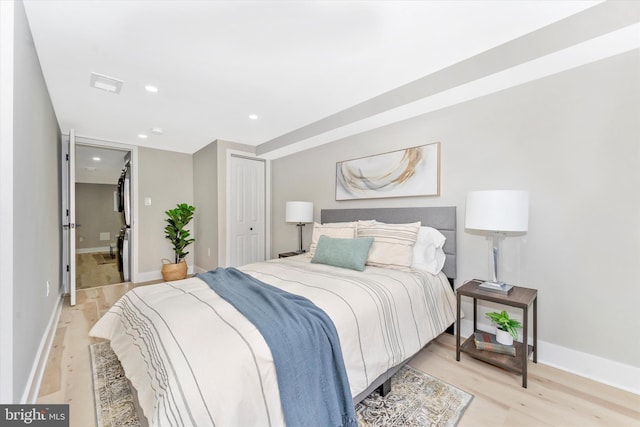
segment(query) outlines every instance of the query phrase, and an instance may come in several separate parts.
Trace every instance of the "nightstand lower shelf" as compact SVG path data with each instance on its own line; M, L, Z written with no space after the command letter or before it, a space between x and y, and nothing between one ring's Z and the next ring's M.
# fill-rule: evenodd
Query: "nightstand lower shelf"
M537 343L537 289L513 286L511 294L504 295L484 290L479 287L482 281L475 279L465 283L456 290L457 298L456 360L460 362L460 353L465 352L470 356L517 373L522 375L522 387L527 388L527 365L529 356L533 355L533 362L537 363L538 348ZM522 343L516 342L516 356L511 356L477 349L473 340L473 334L461 345L460 327L461 313L461 296L473 298L473 328L474 332L478 330L478 319L477 301L482 300L514 307L522 309L523 313L522 319ZM532 345L529 345L528 333L529 329L528 310L531 303L533 307L533 336Z
M524 343L514 341L514 345L516 349L516 355L514 356L498 353L486 350L481 350L476 348L473 334L460 346L460 352L466 353L475 358L499 367L509 370L518 374L523 374L523 362L522 353L524 350ZM524 360L528 360L533 353L533 345L528 345L528 351L527 356Z

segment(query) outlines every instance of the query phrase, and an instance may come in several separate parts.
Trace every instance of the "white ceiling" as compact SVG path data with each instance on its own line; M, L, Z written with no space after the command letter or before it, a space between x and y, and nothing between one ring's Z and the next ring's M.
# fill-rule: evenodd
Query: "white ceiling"
M77 145L75 152L75 183L81 183L104 184L116 185L125 163L125 156L127 151L118 150L92 146L88 145Z
M63 134L73 127L80 136L181 152L192 153L217 139L255 145L271 141L327 117L600 3L592 1L195 1L89 1L25 0L25 7L47 85ZM88 86L92 71L125 81L121 93L117 95ZM145 84L157 85L159 93L145 92ZM385 124L372 118L366 122L369 128ZM151 127L163 127L164 135L151 134ZM258 114L259 120L249 120L249 114ZM143 140L136 136L142 132L149 136Z

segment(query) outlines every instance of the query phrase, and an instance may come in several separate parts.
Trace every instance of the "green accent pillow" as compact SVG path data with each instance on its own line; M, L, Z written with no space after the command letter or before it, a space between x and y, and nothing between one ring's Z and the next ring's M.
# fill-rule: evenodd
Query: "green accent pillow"
M373 237L356 238L352 239L334 238L322 235L319 239L314 257L312 258L311 263L318 263L361 271L365 270L365 264L368 258L369 251L373 242Z

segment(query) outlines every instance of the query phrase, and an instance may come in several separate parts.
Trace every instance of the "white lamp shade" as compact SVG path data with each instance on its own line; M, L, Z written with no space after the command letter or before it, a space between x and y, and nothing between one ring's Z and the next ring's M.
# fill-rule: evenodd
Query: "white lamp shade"
M285 217L286 222L304 223L308 223L313 222L313 202L295 201L289 201L291 202L286 202Z
M482 191L468 192L466 200L465 228L470 229L495 231L506 232L524 232L528 230L529 193L527 191L507 190L496 190L494 191Z

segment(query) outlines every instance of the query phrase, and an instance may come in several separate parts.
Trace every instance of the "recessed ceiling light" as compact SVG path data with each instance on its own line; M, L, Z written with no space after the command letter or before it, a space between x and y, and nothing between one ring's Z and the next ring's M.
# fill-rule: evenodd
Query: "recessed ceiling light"
M101 158L96 156L97 157L92 157L92 159L93 161L97 162L101 161Z
M120 91L124 82L121 80L96 73L92 72L90 75L90 87L107 91L116 94L120 93Z
M152 133L157 135L161 135L165 132L164 131L162 128L158 127L153 127L150 129Z
M153 85L146 85L145 88L146 91L153 93L157 93L159 88Z
M138 136L137 134L138 138L143 139L145 139L149 137L145 134L138 134Z
M258 115L256 114L250 114L249 117L251 120L256 120L258 119Z

